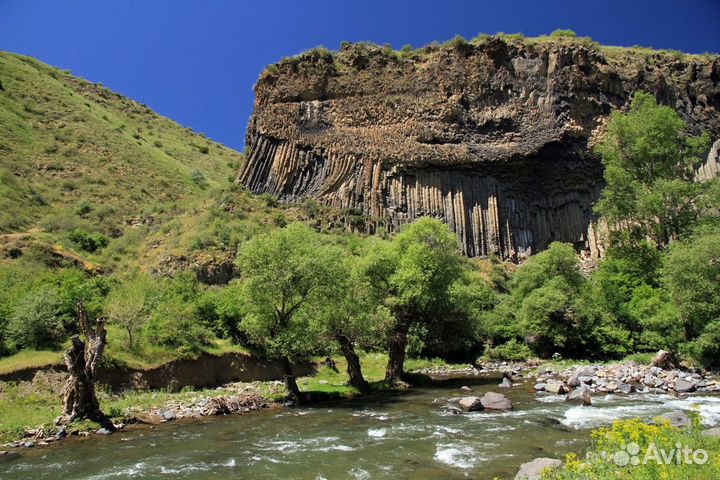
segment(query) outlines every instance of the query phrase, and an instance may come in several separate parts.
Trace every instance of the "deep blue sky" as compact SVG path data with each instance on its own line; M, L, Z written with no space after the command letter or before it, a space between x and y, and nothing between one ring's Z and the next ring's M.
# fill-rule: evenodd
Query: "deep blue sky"
M343 40L391 43L396 49L407 43L420 47L434 40L446 40L458 33L469 39L479 33L521 32L529 36L548 33L557 28L569 28L605 44L678 49L693 53L720 52L720 0L479 0L475 1L431 0L382 1L376 0L278 0L236 1L196 0L0 0L0 49L30 55L112 89L149 105L154 110L232 147L242 150L244 130L253 106L252 87L261 70L270 63L320 44L335 50Z

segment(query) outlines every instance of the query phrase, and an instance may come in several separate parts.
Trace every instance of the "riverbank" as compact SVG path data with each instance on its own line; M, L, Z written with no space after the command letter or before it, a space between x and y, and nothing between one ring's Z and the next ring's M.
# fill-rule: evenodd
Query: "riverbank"
M471 378L507 375L512 387L534 392L537 402L555 401L545 396L558 396L558 400L564 400L566 393L579 388L587 388L592 396L611 394L643 394L677 394L676 390L679 381L692 382L695 391L708 393L720 391L720 386L714 377L639 364L634 361L591 365L586 362L572 364L566 361L541 364L537 362L489 362L476 365L449 364L441 360L409 359L406 367L421 385L429 377L438 380L459 377ZM103 410L121 427L137 424L157 424L209 416L249 412L279 405L285 398L284 384L277 380L233 382L210 388L167 388L160 390L126 390L117 394L106 388L98 393ZM0 383L0 437L6 448L39 447L48 445L68 436L83 437L106 433L94 422L81 422L61 430L52 423L60 414L60 393L66 376L59 372L39 370L31 381L9 382ZM334 368L318 360L316 375L299 377L298 384L311 403L327 400L358 397L361 393L349 385L343 357L336 357ZM373 392L381 393L389 391L383 381L386 356L382 354L364 354L362 358L363 370ZM665 385L648 387L643 382L648 374L654 381L665 381ZM632 388L627 392L625 385Z
M144 423L142 419L153 419L153 423L163 423L177 419L204 417L202 410L210 402L217 398L225 398L231 403L239 396L250 396L270 405L285 399L285 392L281 371L274 363L248 356L242 353L230 353L212 360L213 369L209 369L198 363L189 367L199 375L206 374L197 383L206 387L196 388L191 385L175 381L192 361L176 361L150 369L150 374L125 369L125 377L141 388L126 388L118 392L106 384L98 387L98 397L104 412L118 425ZM37 368L30 380L0 381L0 442L8 448L22 447L29 441L33 448L56 441L59 430L53 423L61 411L60 397L66 376L61 370L54 368ZM323 359L316 359L318 367L309 365L299 370L298 384L310 402L359 396L361 392L348 384L344 357L335 357L335 369L321 363ZM387 390L383 380L387 358L385 354L371 353L362 356L363 371L373 391ZM433 368L459 371L467 365L449 364L441 360L411 359L406 363L409 370L419 370ZM77 422L68 431L74 436L89 436L101 427L93 422ZM160 371L166 372L164 388L148 389L148 382L137 381L145 376L161 377ZM158 414L173 411L175 418L159 420ZM226 369L216 376L217 364ZM245 381L227 381L243 376ZM232 362L225 361L228 355L234 358ZM120 378L119 383L128 384Z
M368 395L309 402L298 407L286 408L279 405L263 408L246 415L226 415L221 417L177 418L158 425L132 425L111 436L91 435L49 447L22 449L20 459L0 463L0 477L10 480L31 477L35 479L56 478L58 468L69 478L106 478L116 476L158 478L300 478L374 478L513 479L520 465L538 457L555 458L566 462L567 454L576 453L580 459L592 447L591 430L610 425L615 420L629 420L638 416L645 424L662 414L680 408L690 412L694 403L702 403L705 418L720 415L720 397L694 394L677 398L667 394L596 395L590 408L564 402L563 396L537 396L533 390L534 377L529 376L509 389L499 389L502 373L443 378L400 391L376 391ZM504 393L512 402L512 411L485 410L453 414L450 409L461 395L481 396L491 391ZM179 397L198 407L205 392L178 392L164 402L163 406L176 404ZM303 378L301 388L310 393L317 379ZM237 385L236 393L250 385ZM333 384L320 384L329 389Z

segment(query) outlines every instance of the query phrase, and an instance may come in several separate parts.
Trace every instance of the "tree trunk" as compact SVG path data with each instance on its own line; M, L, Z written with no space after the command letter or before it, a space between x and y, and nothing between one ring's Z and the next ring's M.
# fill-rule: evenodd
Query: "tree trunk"
M359 357L355 351L352 341L346 335L337 335L336 339L347 362L347 371L350 380L350 384L361 391L365 391L368 389L368 385L363 376Z
M297 384L292 365L288 358L286 357L282 359L284 371L284 380L285 386L289 395L295 402L299 406L302 402L302 395Z
M103 319L98 319L95 330L91 330L88 324L87 316L82 303L78 303L78 312L81 331L86 336L87 346L77 334L71 338L72 345L64 355L64 360L69 372L69 376L63 391L63 414L57 423L69 423L75 420L89 419L99 422L103 427L112 430L116 429L101 409L95 393L95 382L97 378L97 371L106 343L106 332Z
M402 321L397 327L395 331L392 335L389 342L389 357L386 372L385 381L392 385L401 383L404 375L404 364L408 334L410 323L406 321Z

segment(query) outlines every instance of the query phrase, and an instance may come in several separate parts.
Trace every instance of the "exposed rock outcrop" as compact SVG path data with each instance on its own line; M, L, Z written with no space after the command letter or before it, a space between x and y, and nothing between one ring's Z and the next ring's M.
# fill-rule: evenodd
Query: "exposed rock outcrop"
M714 139L720 138L720 62L717 57L635 53L625 50L605 51L575 43L511 42L494 37L476 44L459 44L454 47L431 47L404 57L370 45L345 44L336 55L318 49L269 67L256 83L254 112L247 131L248 159L236 180L256 193L270 193L286 203L311 197L323 204L364 214L367 220L360 227L371 232L382 226L391 231L421 215L442 218L456 233L468 256L498 255L506 259L518 259L543 249L554 240L570 242L580 249L597 255L601 248L592 208L602 188L602 165L589 151L612 109L626 107L634 91L645 90L677 109L695 131L708 130ZM718 174L717 143L709 161L697 171L700 177Z

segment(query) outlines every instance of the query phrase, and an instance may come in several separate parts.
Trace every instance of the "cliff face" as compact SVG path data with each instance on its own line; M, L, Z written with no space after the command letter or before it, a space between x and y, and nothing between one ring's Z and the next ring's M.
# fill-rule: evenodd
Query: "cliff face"
M576 247L598 253L592 206L602 188L602 165L589 150L612 109L626 106L634 91L643 90L655 94L661 102L675 107L695 130L708 130L715 140L720 138L720 62L717 57L684 57L667 54L642 55L623 50L603 51L577 44L508 42L494 37L479 44L459 44L453 47L429 48L404 58L369 45L346 45L336 54L315 50L268 68L255 86L256 100L246 139L251 154L237 179L255 193L269 193L288 203L310 197L325 205L362 211L368 218L369 231L381 224L391 230L424 214L443 219L457 234L467 256L496 254L507 259L518 259L541 250L554 240L574 243ZM717 148L712 159L702 168L703 175L717 174Z

